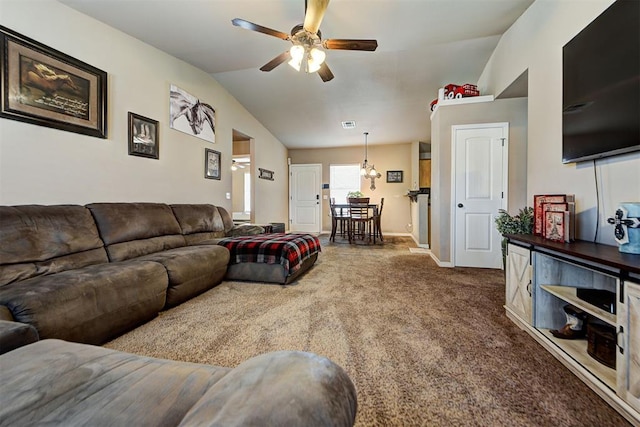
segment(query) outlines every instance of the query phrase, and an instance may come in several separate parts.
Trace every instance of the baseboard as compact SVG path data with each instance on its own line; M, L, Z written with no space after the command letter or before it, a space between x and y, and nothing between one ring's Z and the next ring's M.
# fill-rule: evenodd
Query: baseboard
M453 268L455 266L450 262L446 262L440 261L436 255L432 252L431 252L430 256L436 263L439 267L449 268Z

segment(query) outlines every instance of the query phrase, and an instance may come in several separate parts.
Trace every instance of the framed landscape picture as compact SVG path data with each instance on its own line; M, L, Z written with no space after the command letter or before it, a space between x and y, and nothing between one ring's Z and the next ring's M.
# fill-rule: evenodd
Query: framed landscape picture
M6 28L0 25L0 54L2 81L0 88L1 96L0 117L102 138L106 138L107 82L107 73L81 61Z
M221 171L220 167L221 161L221 153L217 151L205 148L205 178L210 179L214 179L221 180Z
M128 115L128 140L129 154L132 155L156 159L159 159L159 140L158 121L129 112Z

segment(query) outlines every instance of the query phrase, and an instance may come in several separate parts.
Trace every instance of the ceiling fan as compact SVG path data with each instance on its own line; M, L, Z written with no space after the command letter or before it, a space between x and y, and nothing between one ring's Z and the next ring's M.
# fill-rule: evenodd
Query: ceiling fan
M304 23L294 26L289 34L275 30L238 18L232 20L233 25L246 29L262 33L285 40L290 41L293 45L290 49L277 56L260 68L260 70L266 72L270 71L282 63L287 62L298 71L302 69L309 74L317 71L323 81L328 82L335 77L324 60L326 55L322 48L327 49L375 51L378 45L376 40L346 39L332 39L322 40L319 28L330 0L305 0L305 14Z

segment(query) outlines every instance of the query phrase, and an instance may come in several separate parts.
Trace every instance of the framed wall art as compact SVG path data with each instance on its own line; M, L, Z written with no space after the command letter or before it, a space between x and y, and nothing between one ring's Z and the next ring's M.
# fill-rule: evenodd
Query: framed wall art
M170 85L170 127L174 129L205 140L215 144L215 111L211 105L200 101L197 97L174 85Z
M221 180L221 171L220 167L221 163L221 153L217 151L205 148L205 178L212 179Z
M130 112L128 114L128 146L130 155L159 159L159 132L158 121Z
M258 177L262 179L264 179L274 181L274 172L272 171L261 168L259 168L259 173Z
M403 181L403 171L387 171L386 182L389 183L402 183Z
M107 73L99 69L4 27L0 25L0 72L2 76L1 95L0 117L106 139L107 83Z

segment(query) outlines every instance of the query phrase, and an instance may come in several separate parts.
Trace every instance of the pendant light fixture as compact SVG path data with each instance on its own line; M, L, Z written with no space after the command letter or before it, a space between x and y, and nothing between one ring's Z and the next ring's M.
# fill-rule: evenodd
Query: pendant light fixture
M364 162L362 163L362 167L360 171L360 175L364 178L371 180L370 190L375 190L375 179L382 176L376 170L374 164L368 165L368 132L364 132L365 140L365 153Z

